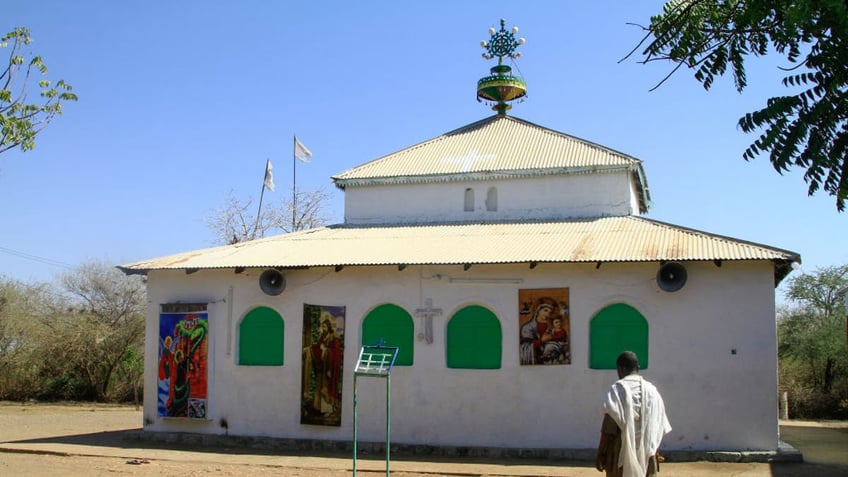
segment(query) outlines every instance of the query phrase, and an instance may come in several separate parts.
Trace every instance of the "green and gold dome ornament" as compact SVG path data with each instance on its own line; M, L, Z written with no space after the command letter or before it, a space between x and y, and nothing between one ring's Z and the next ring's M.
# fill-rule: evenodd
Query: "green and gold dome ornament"
M512 75L512 68L508 65L503 64L504 57L515 59L520 57L522 53L514 51L526 42L524 38L515 39L515 35L519 32L515 25L511 31L505 30L505 20L501 18L499 32L492 28L488 29L491 37L489 41L481 41L481 45L486 51L482 56L488 60L498 57L498 64L490 69L491 74L479 80L477 86L477 101L487 100L495 104L491 108L503 116L512 106L506 103L526 96L526 85L522 77Z

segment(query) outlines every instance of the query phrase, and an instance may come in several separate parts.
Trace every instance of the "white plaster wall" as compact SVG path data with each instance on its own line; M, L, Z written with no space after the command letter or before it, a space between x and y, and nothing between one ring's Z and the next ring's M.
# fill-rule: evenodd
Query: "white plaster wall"
M393 443L534 448L594 448L599 434L601 396L616 378L615 371L588 369L589 320L605 306L622 301L642 312L650 326L650 364L642 374L661 389L674 431L665 439L665 449L728 450L777 448L777 380L773 272L770 262L724 262L720 268L710 262L686 264L689 282L677 293L662 292L654 282L658 264L541 264L533 270L526 265L455 267L372 267L286 271L287 290L274 298L263 294L258 287L259 269L235 275L232 270L186 273L151 271L148 284L150 303L146 334L145 430L172 431L351 441L352 437L353 367L359 353L361 322L370 309L387 302L401 306L411 314L429 298L445 313L434 319L434 343L415 342L413 367L395 367L391 380L391 430ZM197 422L157 418L156 401L158 315L159 303L208 301L210 333L209 420ZM303 303L347 306L342 427L325 427L299 424L302 311ZM517 294L519 288L551 288L570 287L572 364L564 366L520 366L518 352ZM497 370L446 369L445 332L447 319L462 306L483 305L500 318L503 334L502 368ZM237 366L238 320L254 307L265 305L276 309L285 319L285 361L282 367ZM385 440L385 380L359 378L358 406L360 442ZM450 284L449 277L521 278L521 284ZM228 315L227 293L232 286L232 320ZM221 419L227 420L228 429L221 428Z
M345 222L352 224L419 223L442 221L508 220L558 219L638 214L638 201L631 187L629 172L603 174L547 176L518 179L482 181L464 181L430 184L414 184L349 187L345 190ZM489 187L497 188L497 211L487 211L485 202ZM466 188L473 188L475 196L475 211L464 211Z

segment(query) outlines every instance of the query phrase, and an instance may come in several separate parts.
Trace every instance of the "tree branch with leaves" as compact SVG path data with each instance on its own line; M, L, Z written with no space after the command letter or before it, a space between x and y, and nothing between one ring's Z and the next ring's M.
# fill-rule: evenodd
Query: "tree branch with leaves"
M791 66L782 69L786 74L781 83L793 93L768 99L764 107L739 118L738 127L747 134L759 131L760 136L741 154L746 161L767 153L775 170L781 174L795 167L803 168L809 196L821 190L834 197L837 210L844 211L848 197L848 2L841 0L813 0L801 2L790 0L675 0L665 4L662 13L652 17L642 40L625 59L641 49L642 63L667 60L677 64L655 89L682 67L693 69L695 78L709 91L716 78L730 71L737 91L742 92L748 85L745 68L746 58L776 53L784 56Z
M42 58L31 54L24 49L32 42L29 29L24 27L18 27L0 38L0 48L9 48L8 64L0 73L0 130L0 153L20 147L23 152L35 148L35 136L45 128L56 115L62 114L62 103L66 101L77 101L77 96L71 92L72 87L62 79L55 83L45 78L37 79L47 74L48 70ZM32 87L38 87L40 99L33 102L28 102L28 95Z

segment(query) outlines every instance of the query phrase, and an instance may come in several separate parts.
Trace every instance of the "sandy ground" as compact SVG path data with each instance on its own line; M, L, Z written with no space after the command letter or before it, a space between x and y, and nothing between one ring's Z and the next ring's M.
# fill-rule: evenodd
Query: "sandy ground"
M330 477L352 475L352 456L284 456L230 451L226 449L166 449L126 437L141 428L142 412L130 406L79 404L27 404L0 402L0 476L40 476L52 477L129 475L150 476L257 476ZM848 434L848 423L801 423L786 429L811 442L822 439L821 430L839 433L824 436L825 442L818 442L815 453L821 461L801 464L727 463L702 462L665 464L660 474L670 477L736 476L741 477L827 477L848 476L848 465L830 463L833 453L844 454L845 442L832 440ZM602 477L589 463L534 462L428 462L392 459L391 475L398 477L429 476L525 476ZM385 460L359 459L357 474L366 477L385 475Z
M272 476L283 475L297 477L342 476L350 474L343 470L285 468L283 473L280 467L263 465L208 462L193 460L170 460L143 457L144 451L128 449L122 455L104 456L93 455L99 450L90 449L85 445L76 446L71 455L62 455L50 449L31 451L38 448L39 441L62 436L83 436L87 434L118 435L122 431L139 429L142 421L142 412L131 406L117 406L97 404L66 404L58 405L44 404L25 404L0 402L0 443L28 441L28 445L21 446L21 452L0 452L0 476L24 476L53 477L122 475L157 476ZM86 440L82 438L78 440L85 444Z

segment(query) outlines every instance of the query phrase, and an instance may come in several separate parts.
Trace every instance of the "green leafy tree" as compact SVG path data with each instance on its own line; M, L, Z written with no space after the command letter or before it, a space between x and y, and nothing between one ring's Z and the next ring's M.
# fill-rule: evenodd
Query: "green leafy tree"
M797 400L808 401L796 403L796 414L799 405L814 414L805 417L841 417L836 415L820 415L828 410L848 414L848 401L848 351L846 347L846 321L844 304L838 292L848 286L848 265L819 268L815 273L802 275L789 279L785 296L793 305L779 312L778 330L779 344L778 350L782 387L793 390Z
M142 384L144 325L147 304L145 286L141 277L125 275L112 265L96 261L87 263L59 277L60 284L45 284L29 285L0 277L0 399L86 400L109 401L138 399Z
M23 152L35 148L35 136L45 128L56 115L62 114L62 102L67 101L77 101L77 96L71 92L72 87L63 80L53 83L45 78L38 79L38 75L43 76L49 72L41 56L34 56L24 50L32 41L29 29L24 27L18 27L0 38L0 48L9 48L8 66L0 72L0 153L19 147ZM40 88L40 100L28 102L28 92L33 87Z
M761 131L760 135L743 153L744 160L750 160L762 153L767 153L774 168L781 174L793 167L804 167L809 196L821 189L835 198L837 210L843 211L848 194L848 64L848 2L841 0L676 0L665 3L663 12L651 18L646 35L630 55L642 48L643 62L671 61L677 64L661 84L683 66L693 70L695 77L708 91L717 77L731 71L736 89L741 93L747 85L745 64L747 57L780 54L789 62L782 83L793 93L768 99L764 108L746 114L737 124L746 133Z
M0 399L9 400L23 400L40 396L46 384L42 371L43 350L40 346L44 333L41 318L48 315L54 301L54 297L46 285L29 285L13 280L0 277Z

